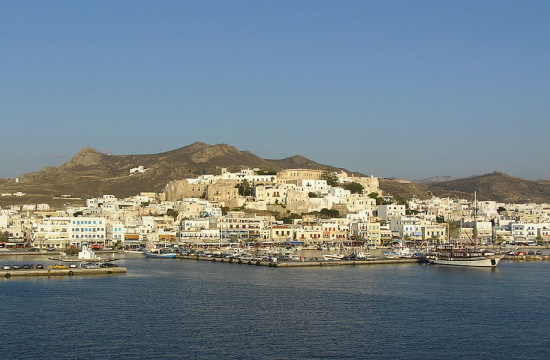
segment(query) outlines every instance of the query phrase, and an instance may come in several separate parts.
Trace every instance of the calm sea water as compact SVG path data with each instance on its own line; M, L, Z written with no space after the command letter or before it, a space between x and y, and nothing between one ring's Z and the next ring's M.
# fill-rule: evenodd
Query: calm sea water
M497 269L466 269L417 264L330 267L301 269L264 267L174 259L147 259L137 255L124 257L117 263L128 268L128 274L93 277L21 278L0 279L0 346L2 359L364 359L547 359L550 354L548 331L550 292L549 279L550 261L520 263L503 260ZM31 261L1 258L1 263L22 263Z

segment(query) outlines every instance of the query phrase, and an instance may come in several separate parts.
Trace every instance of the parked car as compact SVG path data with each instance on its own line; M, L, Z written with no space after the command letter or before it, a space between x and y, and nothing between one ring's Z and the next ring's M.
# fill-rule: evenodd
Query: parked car
M69 268L76 268L79 266L75 263L70 263L69 266Z
M57 264L52 267L54 269L68 269L68 267L66 265L62 264Z
M3 265L2 269L5 270L11 270L12 268L12 266L10 265Z
M88 269L99 269L100 267L100 265L96 263L85 263L81 265L83 266L81 267Z
M36 269L44 269L44 265L42 264L37 264L36 267Z
M29 248L28 251L31 252L38 252L41 250L37 248Z
M45 250L50 251L54 251L57 250L53 247L49 247Z
M541 250L537 250L539 251L536 251L536 255L542 255L542 251Z
M115 264L110 262L105 262L100 265L100 267L105 268L113 267L117 267L119 266Z

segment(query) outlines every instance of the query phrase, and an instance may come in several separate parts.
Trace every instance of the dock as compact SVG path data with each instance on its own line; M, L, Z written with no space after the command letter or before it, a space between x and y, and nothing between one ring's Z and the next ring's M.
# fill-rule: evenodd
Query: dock
M91 275L98 275L117 274L126 273L127 269L123 267L114 267L94 269L78 268L54 269L49 266L44 269L28 269L6 270L0 270L0 276L6 278L21 276L27 277L46 276L68 276Z
M279 261L275 262L252 260L241 260L233 258L226 258L206 257L182 255L177 255L175 258L202 261L218 262L230 264L253 265L258 266L281 267L308 267L331 266L357 266L370 265L393 264L407 264L424 262L424 259L410 258L386 259L351 260L322 260L288 261Z

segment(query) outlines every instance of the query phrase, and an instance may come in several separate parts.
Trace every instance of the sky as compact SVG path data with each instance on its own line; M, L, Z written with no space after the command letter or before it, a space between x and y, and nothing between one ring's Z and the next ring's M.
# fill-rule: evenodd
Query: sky
M419 179L435 176L465 177L499 171L527 179L550 180L550 0L378 1L360 0L150 1L62 1L0 0L0 177L14 177L50 166L60 166L86 146L114 155L162 153L201 141L212 145L223 143L271 160L300 155L320 163L380 177Z

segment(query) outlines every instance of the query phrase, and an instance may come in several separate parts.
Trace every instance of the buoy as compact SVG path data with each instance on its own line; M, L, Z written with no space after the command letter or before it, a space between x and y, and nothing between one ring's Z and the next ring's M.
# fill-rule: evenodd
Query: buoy
M69 271L68 274L69 276L73 276L74 274L74 272L73 271Z
M215 262L216 262L216 259L213 259L210 261Z
M260 261L257 261L256 264L258 266L260 266L261 265Z
M7 278L11 277L11 274L10 273L7 273L3 276Z

